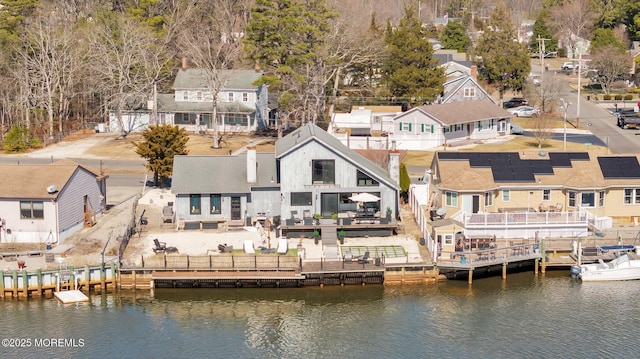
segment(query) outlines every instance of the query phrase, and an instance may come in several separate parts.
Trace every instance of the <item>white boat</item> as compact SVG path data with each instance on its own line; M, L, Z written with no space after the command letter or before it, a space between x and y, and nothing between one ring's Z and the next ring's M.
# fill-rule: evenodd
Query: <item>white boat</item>
M634 253L624 253L609 262L604 262L601 260L597 263L579 265L571 267L571 275L579 279L584 282L589 281L611 281L634 280L640 279L640 261Z

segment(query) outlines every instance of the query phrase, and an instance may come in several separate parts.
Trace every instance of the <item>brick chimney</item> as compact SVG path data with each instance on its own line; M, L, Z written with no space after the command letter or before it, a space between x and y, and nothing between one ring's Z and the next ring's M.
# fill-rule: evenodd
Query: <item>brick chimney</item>
M246 157L247 159L247 183L257 183L257 157L256 148L251 141L247 149Z
M478 76L478 70L476 65L472 65L470 70L471 72L471 76L475 79L477 80Z
M181 69L184 70L182 71L187 70L188 66L188 62L186 57L184 57L182 58Z

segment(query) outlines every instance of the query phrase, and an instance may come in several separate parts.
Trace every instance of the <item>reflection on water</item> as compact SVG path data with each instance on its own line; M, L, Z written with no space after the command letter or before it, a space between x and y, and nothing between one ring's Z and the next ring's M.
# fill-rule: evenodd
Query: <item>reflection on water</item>
M89 356L150 358L196 356L254 358L344 357L357 358L383 357L404 358L434 357L447 358L615 357L634 356L635 333L640 327L640 317L635 310L635 303L640 294L640 281L611 283L581 283L572 281L564 270L537 277L532 273L511 274L505 281L498 277L478 280L471 287L464 281L451 281L419 286L368 286L289 289L236 289L158 290L152 295L147 291L131 291L91 296L91 303L63 305L52 299L0 300L0 313L11 338L83 338L86 345L79 348L2 348L5 353L30 357L85 357Z

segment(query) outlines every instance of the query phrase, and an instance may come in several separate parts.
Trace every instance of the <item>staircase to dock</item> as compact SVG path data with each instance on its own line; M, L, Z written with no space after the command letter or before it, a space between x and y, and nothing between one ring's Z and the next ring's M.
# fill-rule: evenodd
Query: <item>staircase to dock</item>
M336 259L340 259L340 255L337 243L338 242L337 233L337 226L323 225L322 227L321 236L324 252L324 257L329 260Z

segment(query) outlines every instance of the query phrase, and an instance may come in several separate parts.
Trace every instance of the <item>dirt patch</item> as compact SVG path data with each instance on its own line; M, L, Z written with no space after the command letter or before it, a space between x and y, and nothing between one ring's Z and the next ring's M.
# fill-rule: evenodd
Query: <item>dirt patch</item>
M275 139L271 138L261 138L243 134L225 135L220 143L220 148L212 148L213 142L213 138L208 135L199 135L191 134L187 143L187 147L190 155L228 155L250 144L252 142L257 143L256 148L258 152L273 152L275 149ZM122 140L115 137L108 139L110 140L100 142L95 146L88 149L85 154L101 158L110 159L124 159L141 158L136 154L134 143L144 140L140 134L131 134Z

